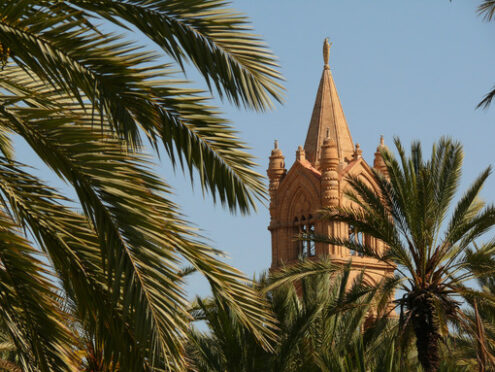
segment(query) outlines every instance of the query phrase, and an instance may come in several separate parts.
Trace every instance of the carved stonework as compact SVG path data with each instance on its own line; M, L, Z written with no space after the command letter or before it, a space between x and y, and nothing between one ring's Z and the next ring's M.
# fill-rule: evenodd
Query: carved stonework
M339 207L339 181L338 168L339 162L336 143L332 138L327 138L323 143L321 153L320 168L321 166L321 204L323 208Z
M354 146L331 75L330 70L325 67L322 77L304 147L299 146L296 153L296 160L289 170L285 169L284 157L276 142L270 157L267 173L269 178L270 208L271 222L269 228L272 238L272 270L297 261L302 245L296 238L297 233L311 228L318 234L335 236L344 239L357 239L380 252L386 248L382 242L362 234L347 224L333 220L318 220L318 211L325 208L330 209L337 213L339 207L358 207L343 195L348 186L346 178L349 174L358 177L375 190L379 190L372 169L363 158L359 145ZM365 269L367 279L371 284L380 281L383 277L392 275L394 270L393 266L368 257L364 257L343 247L317 243L306 250L310 259L316 259L323 256L329 256L335 263L344 265L352 259L352 278ZM374 168L382 172L386 170L381 152L385 146L382 139L375 155ZM325 40L324 49L324 63L328 64L329 43Z

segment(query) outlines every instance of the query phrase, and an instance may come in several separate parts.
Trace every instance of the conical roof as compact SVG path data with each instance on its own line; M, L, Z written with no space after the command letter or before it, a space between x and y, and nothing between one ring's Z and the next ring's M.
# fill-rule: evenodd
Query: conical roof
M304 147L306 153L306 157L316 168L319 162L321 147L325 138L328 136L335 140L340 162L344 162L346 158L351 158L354 151L354 147L352 139L335 85L328 63L328 58L330 46L327 39L325 39L323 55L325 63L317 94L310 122Z

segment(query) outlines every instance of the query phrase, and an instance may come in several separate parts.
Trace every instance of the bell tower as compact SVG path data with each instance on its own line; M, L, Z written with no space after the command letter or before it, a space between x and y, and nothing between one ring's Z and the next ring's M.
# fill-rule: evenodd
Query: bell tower
M304 145L298 147L294 164L287 170L282 152L277 141L270 157L268 170L270 199L270 229L272 242L272 269L296 262L299 258L317 259L326 255L336 263L348 263L352 258L352 267L356 269L355 274L365 269L365 280L372 284L393 273L393 266L371 258L362 256L344 247L332 246L328 244L301 241L296 239L297 234L315 232L319 234L359 240L379 250L383 249L383 243L361 233L352 226L336 221L322 221L317 218L319 209L326 208L352 206L352 202L344 197L347 175L357 176L377 191L372 169L363 158L359 144L354 145L329 66L330 44L326 38L323 45L323 69ZM386 168L380 153L380 148L385 146L382 136L375 155L373 167L386 175Z

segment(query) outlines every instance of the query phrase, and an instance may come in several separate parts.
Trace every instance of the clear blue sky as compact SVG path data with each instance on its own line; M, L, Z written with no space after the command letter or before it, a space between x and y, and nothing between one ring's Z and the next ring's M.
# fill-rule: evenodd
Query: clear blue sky
M238 0L233 2L233 8L248 14L257 33L261 34L279 58L287 89L286 101L271 112L262 114L237 110L226 103L217 102L251 148L260 165L258 171L264 174L274 139L278 139L289 167L294 162L296 148L304 141L322 68L322 41L328 36L333 43L330 58L330 65L354 141L360 143L365 158L370 164L381 133L389 145L395 135L405 143L418 139L429 149L432 143L445 134L462 142L466 153L462 188L466 187L482 169L495 162L495 106L487 111L475 110L476 104L495 82L495 71L492 67L495 60L495 23L485 23L475 12L480 0L430 1L426 0L406 1L270 0ZM260 204L258 213L249 216L231 215L219 205L215 206L209 198L204 199L199 188L191 189L188 179L178 172L175 176L166 161L158 170L175 189L175 201L181 205L187 218L203 231L213 245L229 254L228 262L251 276L268 268L270 264L270 236L267 230L269 215L266 207ZM18 160L38 166L42 176L55 186L62 185L48 173L25 147L18 149ZM207 284L196 275L189 280L190 294L207 293ZM488 201L495 202L495 175L491 175L482 195ZM189 73L187 78L200 79L195 73Z

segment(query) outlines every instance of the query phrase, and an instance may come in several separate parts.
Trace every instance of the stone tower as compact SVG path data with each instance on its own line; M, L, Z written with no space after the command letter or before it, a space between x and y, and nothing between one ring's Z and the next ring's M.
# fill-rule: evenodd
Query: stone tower
M382 242L361 233L343 222L318 220L317 211L323 208L342 206L350 206L351 202L344 197L343 192L346 188L346 175L357 175L366 183L376 189L376 185L371 168L363 158L359 144L354 145L342 108L328 63L330 45L326 39L323 46L324 66L304 146L297 149L295 163L286 171L284 157L276 141L270 157L268 170L270 199L270 224L268 228L271 232L272 246L272 269L295 262L301 257L313 259L327 255L336 263L346 263L351 259L355 274L365 268L365 280L370 284L377 282L385 275L391 275L393 271L392 266L367 257L362 257L346 248L320 243L298 241L295 237L299 234L315 232L321 234L364 241L378 250L383 249ZM384 145L382 136L374 160L374 168L385 173L384 163L379 151L380 147Z

